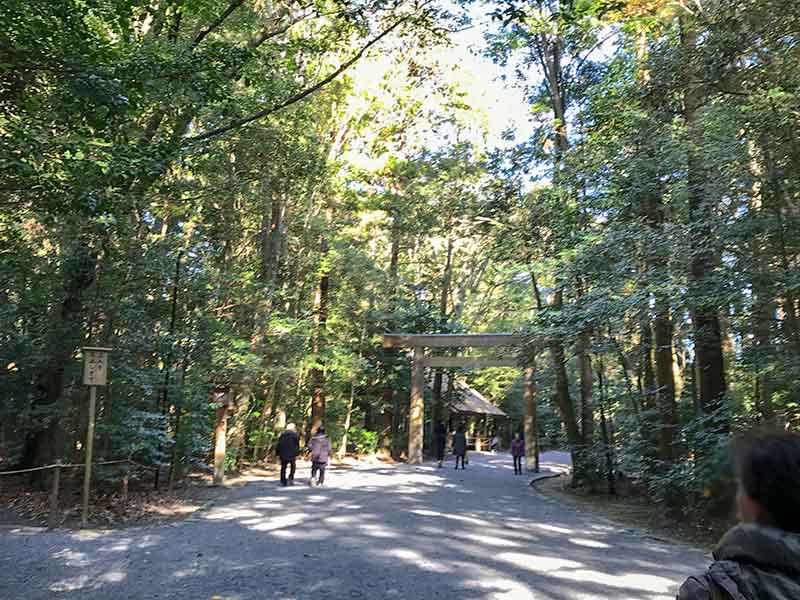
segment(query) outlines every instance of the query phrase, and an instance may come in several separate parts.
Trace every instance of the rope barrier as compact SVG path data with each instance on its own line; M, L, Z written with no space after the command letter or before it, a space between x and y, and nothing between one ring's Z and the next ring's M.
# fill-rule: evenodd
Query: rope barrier
M58 464L47 465L25 469L10 471L0 471L0 476L7 475L12 475L25 473L56 468L86 468L84 463L77 464L63 463L64 464L56 463ZM142 464L132 460L122 459L124 460L105 461L92 463L92 467L119 464L129 464L136 465L142 468L152 470L156 470L160 467L155 467Z
M11 475L23 473L49 469L58 466L68 466L66 465L45 465L47 466L33 467L35 468L24 469L12 471L6 471L0 472L0 475Z

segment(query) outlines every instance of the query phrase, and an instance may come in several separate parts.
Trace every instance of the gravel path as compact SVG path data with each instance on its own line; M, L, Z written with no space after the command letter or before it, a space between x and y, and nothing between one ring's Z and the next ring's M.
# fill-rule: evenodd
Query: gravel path
M165 598L185 600L306 599L529 599L673 599L677 583L707 562L702 552L646 537L546 499L528 486L529 477L515 477L509 456L472 453L466 471L454 471L452 461L441 470L431 463L421 466L375 466L329 472L326 488L312 488L302 485L282 489L275 480L265 480L232 490L224 503L184 522L112 532L31 532L0 530L0 599L144 599ZM545 465L560 462L563 456L543 456Z

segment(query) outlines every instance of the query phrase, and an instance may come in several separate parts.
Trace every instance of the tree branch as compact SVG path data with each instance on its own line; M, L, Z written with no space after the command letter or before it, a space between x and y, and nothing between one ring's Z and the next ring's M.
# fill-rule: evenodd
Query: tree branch
M216 19L198 32L190 47L193 50L212 32L224 23L225 20L239 7L244 3L244 0L232 0L223 13Z
M236 120L229 124L186 139L189 142L197 142L217 136L261 119L305 99L331 82L359 60L369 49L387 36L410 18L410 14L395 22L389 27L364 45L358 52L330 74L312 86L303 90L274 106L264 109L244 118Z
M607 41L618 34L618 30L614 29L609 34L605 36L589 49L586 52L583 57L580 58L575 66L569 65L573 77L577 75L583 65L595 51L603 45Z
M270 18L271 22L263 27L247 42L247 49L251 52L259 47L267 40L287 29L277 28L278 24L287 16L291 14L289 10L285 7L280 7Z

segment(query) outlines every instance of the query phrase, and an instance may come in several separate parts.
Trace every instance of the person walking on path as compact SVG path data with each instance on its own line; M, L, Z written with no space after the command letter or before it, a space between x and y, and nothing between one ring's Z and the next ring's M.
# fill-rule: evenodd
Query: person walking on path
M447 439L447 429L443 422L439 421L436 426L435 431L436 453L436 457L438 461L438 467L442 469L443 464Z
M467 441L463 425L460 425L453 437L453 450L456 460L455 470L458 470L459 458L461 463L461 469L465 470L465 460L467 449Z
M296 467L296 458L299 453L299 436L293 423L289 423L279 437L277 444L277 452L281 463L280 478L282 486L293 485ZM289 468L289 474L287 479L287 465Z
M311 457L312 466L310 484L311 486L324 484L325 471L328 464L331 452L331 444L329 439L325 433L325 427L319 426L310 443ZM318 471L319 477L315 482Z
M495 434L494 432L492 439L491 437L490 448L491 452L494 453L498 451L500 447L500 439L496 432Z
M758 436L738 458L739 491L737 499L740 523L728 531L722 538L713 553L714 561L704 574L688 578L679 589L677 600L787 600L800 598L800 486L800 434L787 432Z
M525 454L525 448L522 434L518 433L512 442L511 447L511 452L514 463L514 471L515 475L523 475L522 460Z

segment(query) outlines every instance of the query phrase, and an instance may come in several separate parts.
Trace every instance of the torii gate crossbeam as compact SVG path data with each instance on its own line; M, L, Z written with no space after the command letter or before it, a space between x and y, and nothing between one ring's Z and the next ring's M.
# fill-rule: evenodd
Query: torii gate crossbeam
M518 345L523 341L522 336L508 333L462 334L413 334L398 333L383 335L383 347L388 348L412 348L412 359L411 384L409 419L408 463L421 464L423 460L424 403L423 391L425 367L438 368L481 368L499 366L521 366L516 357L469 357L425 356L425 347L450 348L479 347L483 348L510 347ZM526 441L526 465L529 470L539 471L538 450L538 439L536 419L536 399L533 380L534 366L525 366L524 371L525 384L524 395L524 426Z

